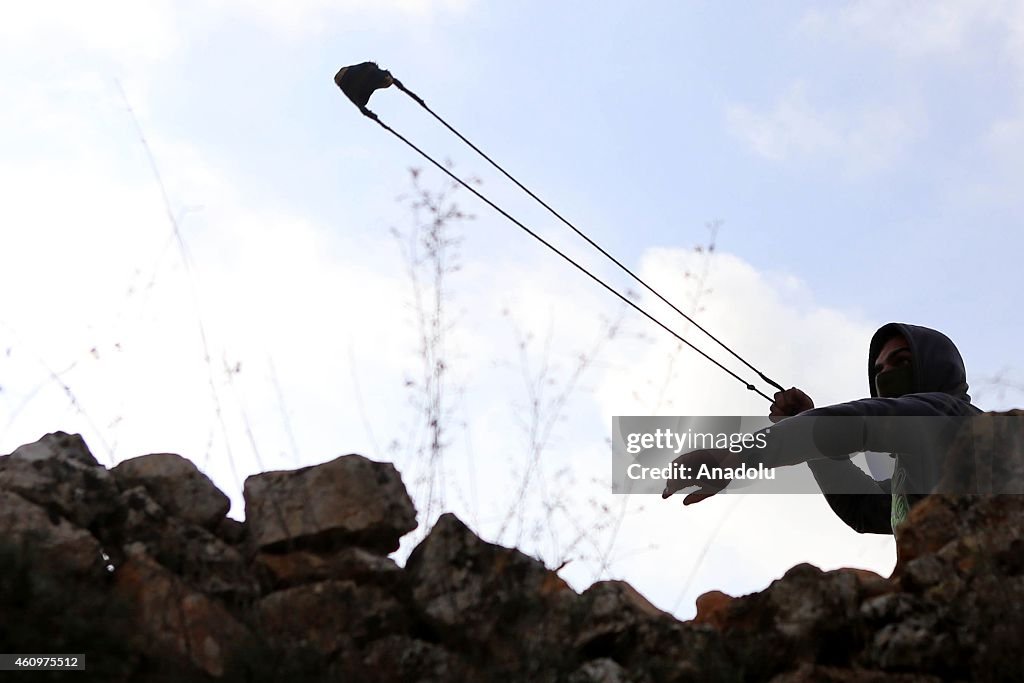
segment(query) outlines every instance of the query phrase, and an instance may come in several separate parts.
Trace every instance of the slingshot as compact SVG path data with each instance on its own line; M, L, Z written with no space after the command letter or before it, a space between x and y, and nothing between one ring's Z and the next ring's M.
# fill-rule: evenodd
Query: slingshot
M388 71L381 69L375 62L365 62L341 68L334 77L335 83L362 113L415 151L429 162L518 227L603 287L615 296L744 385L747 390L753 391L769 401L770 397L681 336L617 290L612 287L518 220L385 123L366 106L372 94L377 90L394 86L407 95L444 126L517 186L647 290L754 372L765 382L780 391L784 390L782 386L768 377L672 303L531 191L430 108L424 100L406 87Z

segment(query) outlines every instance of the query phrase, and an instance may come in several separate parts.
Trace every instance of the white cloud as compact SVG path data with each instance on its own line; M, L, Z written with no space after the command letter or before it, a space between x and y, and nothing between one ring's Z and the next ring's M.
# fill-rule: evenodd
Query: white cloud
M808 96L806 84L797 81L785 91L768 111L760 111L742 104L729 105L725 112L727 124L733 134L760 156L776 162L826 162L837 161L853 176L884 169L899 159L910 144L922 134L923 122L908 111L894 106L861 106L842 114L814 104Z
M216 0L209 5L225 16L240 16L257 21L275 32L295 38L320 34L328 30L332 22L345 21L357 16L376 18L382 21L389 19L402 18L418 22L428 21L438 15L462 13L471 5L472 0L344 0L340 2L333 0L260 0L256 2L249 0Z
M0 2L0 51L18 55L19 62L44 62L57 66L74 64L84 56L112 60L122 72L131 72L172 57L206 34L250 20L282 38L297 39L320 35L339 22L404 19L422 24L439 15L463 13L473 0L239 0L150 0L142 3L129 0L98 0L86 3L73 0L40 0L36 2Z
M866 395L865 356L873 327L841 311L816 304L806 286L791 277L759 272L741 259L728 253L714 253L710 281L713 291L701 302L706 309L697 319L700 324L766 374L786 386L799 385L822 404ZM681 350L674 363L674 371L681 379L670 386L667 402L672 406L670 414L695 415L762 415L769 404L688 348ZM678 344L668 335L654 330L654 343L636 346L604 379L598 393L605 414L647 414L653 408L644 397L634 399L631 388L662 380L666 360ZM685 282L679 274L698 270L704 255L680 249L648 249L642 262L642 275L671 300L686 301ZM774 391L758 379L752 371L692 327L683 333L685 338L770 395ZM677 322L675 329L686 330L686 322ZM658 313L666 322L674 318Z
M864 0L823 9L816 8L807 12L801 22L801 28L810 34L850 40L867 40L903 56L917 58L940 55L963 55L977 40L985 38L987 32L1019 19L1020 3L982 0L914 0L907 2L893 3L882 0Z
M42 0L38 2L11 2L0 4L0 42L7 51L17 52L24 56L47 57L56 63L79 50L123 60L153 61L164 58L181 46L174 3L167 0L156 0L149 2L135 2L131 0L102 0L86 3L69 0Z
M755 152L771 160L779 161L798 156L806 156L819 152L828 153L840 145L840 135L825 120L821 112L815 111L808 101L804 84L796 83L777 102L772 112L763 115L741 105L730 106L726 112L728 122L734 133L745 139Z

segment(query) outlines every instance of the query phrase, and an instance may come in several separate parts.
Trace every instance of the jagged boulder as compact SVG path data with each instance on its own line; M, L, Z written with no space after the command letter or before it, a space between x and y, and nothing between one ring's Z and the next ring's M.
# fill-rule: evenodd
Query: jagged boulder
M67 571L74 573L96 573L105 567L100 544L89 532L73 525L52 509L48 510L25 499L15 493L0 490L0 537L10 551L30 553L50 566L52 570Z
M467 663L463 657L434 643L407 636L392 635L368 643L363 650L362 657L340 663L336 670L337 680L358 680L364 683L392 683L398 681L415 681L419 683L453 683L488 680L486 674Z
M168 659L188 663L210 676L219 677L224 675L236 660L236 652L257 650L258 642L250 630L237 619L219 602L190 587L173 573L148 556L142 546L132 544L126 550L126 559L117 569L112 593L114 598L124 601L134 607L136 630L132 637L135 647L158 661Z
M682 623L669 614L655 607L625 581L603 581L594 584L582 593L573 611L573 645L581 658L591 663L572 674L578 680L615 680L625 672L630 672L626 680L635 683L653 683L664 680L681 681L704 681L737 680L742 676L742 669L726 649L720 634L709 628L691 623Z
M56 432L46 435L37 441L20 447L7 456L0 456L0 489L15 492L27 500L59 514L77 526L91 530L115 510L118 488L111 473L101 466L89 450L81 436Z
M201 526L183 520L173 515L150 496L150 490L141 485L121 492L118 501L121 512L107 530L107 539L117 541L110 551L116 566L124 555L113 549L132 546L144 550L147 556L175 574L193 589L209 596L222 599L232 604L249 602L259 595L259 584L249 570L248 561L242 552Z
M488 543L479 538L453 514L447 513L439 518L429 534L411 554L406 565L415 605L423 616L441 635L442 641L456 645L472 642L476 648L486 648L492 658L507 661L522 661L530 651L555 643L564 651L566 633L577 594L559 577L540 562L518 551Z
M351 650L363 643L390 635L405 635L413 622L408 607L388 591L376 586L359 585L353 581L327 580L273 592L260 600L255 609L255 620L264 636L276 645L295 650L311 650L319 655L330 657L343 650Z
M613 639L634 628L640 623L654 619L660 619L671 616L651 604L630 585L623 581L602 581L592 585L581 595L581 602L585 605L581 611L585 613L586 618L580 620L580 629L576 635L574 646L581 648L593 648L595 643Z
M230 501L196 465L179 455L168 453L158 453L140 456L123 461L113 468L111 472L122 490L143 486L152 497L169 513L188 523L214 529L226 515L230 507Z
M417 527L415 508L397 471L392 464L375 462L355 454L340 457L325 463L292 471L267 472L246 478L243 492L246 504L246 518L253 542L258 548L273 552L300 549L326 551L346 545L356 545L387 554L398 548L400 537Z

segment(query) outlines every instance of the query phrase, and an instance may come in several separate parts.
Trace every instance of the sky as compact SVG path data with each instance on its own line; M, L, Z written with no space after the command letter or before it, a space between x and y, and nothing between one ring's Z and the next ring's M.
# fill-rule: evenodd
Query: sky
M232 498L232 517L243 518L242 480L260 471L301 467L353 452L396 463L418 505L420 525L395 556L401 562L442 510L454 511L482 536L539 557L580 591L596 579L627 579L660 608L688 619L698 595L713 588L737 595L762 589L796 563L865 567L887 575L896 561L891 538L853 533L834 517L820 496L720 496L695 506L609 493L612 415L763 415L769 404L635 313L461 189L446 194L468 217L447 221L440 345L433 349L444 363L441 451L426 449L419 321L436 294L420 243L410 167L423 190L444 191L444 177L359 113L332 83L338 67L374 59L566 217L759 369L824 405L866 396L865 356L872 331L892 320L931 326L948 334L963 352L976 405L992 411L1024 404L1024 370L1016 354L1024 323L1014 300L1024 239L1019 181L1024 167L1024 5L1018 2L666 3L490 3L479 0L108 1L0 3L0 333L0 453L56 430L81 433L104 466L151 452L177 452L191 459ZM479 185L480 191L624 292L639 289L395 89L377 91L369 105L387 123ZM634 300L746 379L752 373L646 293Z

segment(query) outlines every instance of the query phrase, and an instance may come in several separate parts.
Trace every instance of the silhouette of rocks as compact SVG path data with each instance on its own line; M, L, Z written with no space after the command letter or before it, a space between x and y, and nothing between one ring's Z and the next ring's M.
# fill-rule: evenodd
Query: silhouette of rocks
M39 441L21 446L6 457L0 457L0 489L17 493L27 500L54 511L77 526L88 529L115 510L118 487L111 472L100 466L80 436L57 432L43 437Z
M30 502L13 492L0 490L0 527L4 541L15 548L29 549L56 569L82 573L98 569L102 564L102 552L99 543L89 532L72 524L55 511Z
M112 591L114 599L120 599L133 606L137 629L127 635L138 649L156 661L165 658L181 660L214 677L220 677L225 673L237 648L252 647L254 641L248 629L219 602L193 589L169 570L149 556L138 544L131 544L127 550L125 560L116 571Z
M398 549L400 536L416 528L416 511L396 469L391 464L375 462L355 454L340 457L323 464L290 471L267 472L246 478L243 492L246 503L246 517L255 545L264 550L277 551L301 548L329 549L343 545L356 545L386 553Z
M0 651L84 651L94 679L109 681L332 681L448 683L491 681L542 683L659 683L663 681L738 681L880 683L1019 680L1020 643L1024 641L1024 496L933 494L914 507L897 536L898 564L891 578L856 569L821 570L808 564L796 565L762 591L741 597L713 591L698 598L696 619L685 623L658 609L624 581L600 581L579 594L540 562L518 551L485 542L453 514L442 515L402 567L386 556L416 524L414 507L394 466L351 455L291 472L267 472L245 481L246 522L225 518L225 498L197 468L179 455L157 454L126 461L109 471L98 464L80 437L55 432L0 459ZM947 457L945 474L1005 492L1023 472L1024 440L1012 422L983 416Z
M190 524L213 528L226 516L230 507L230 499L216 487L211 480L190 461L176 454L161 453L142 456L123 461L111 470L121 489L142 485L152 498L171 514Z

